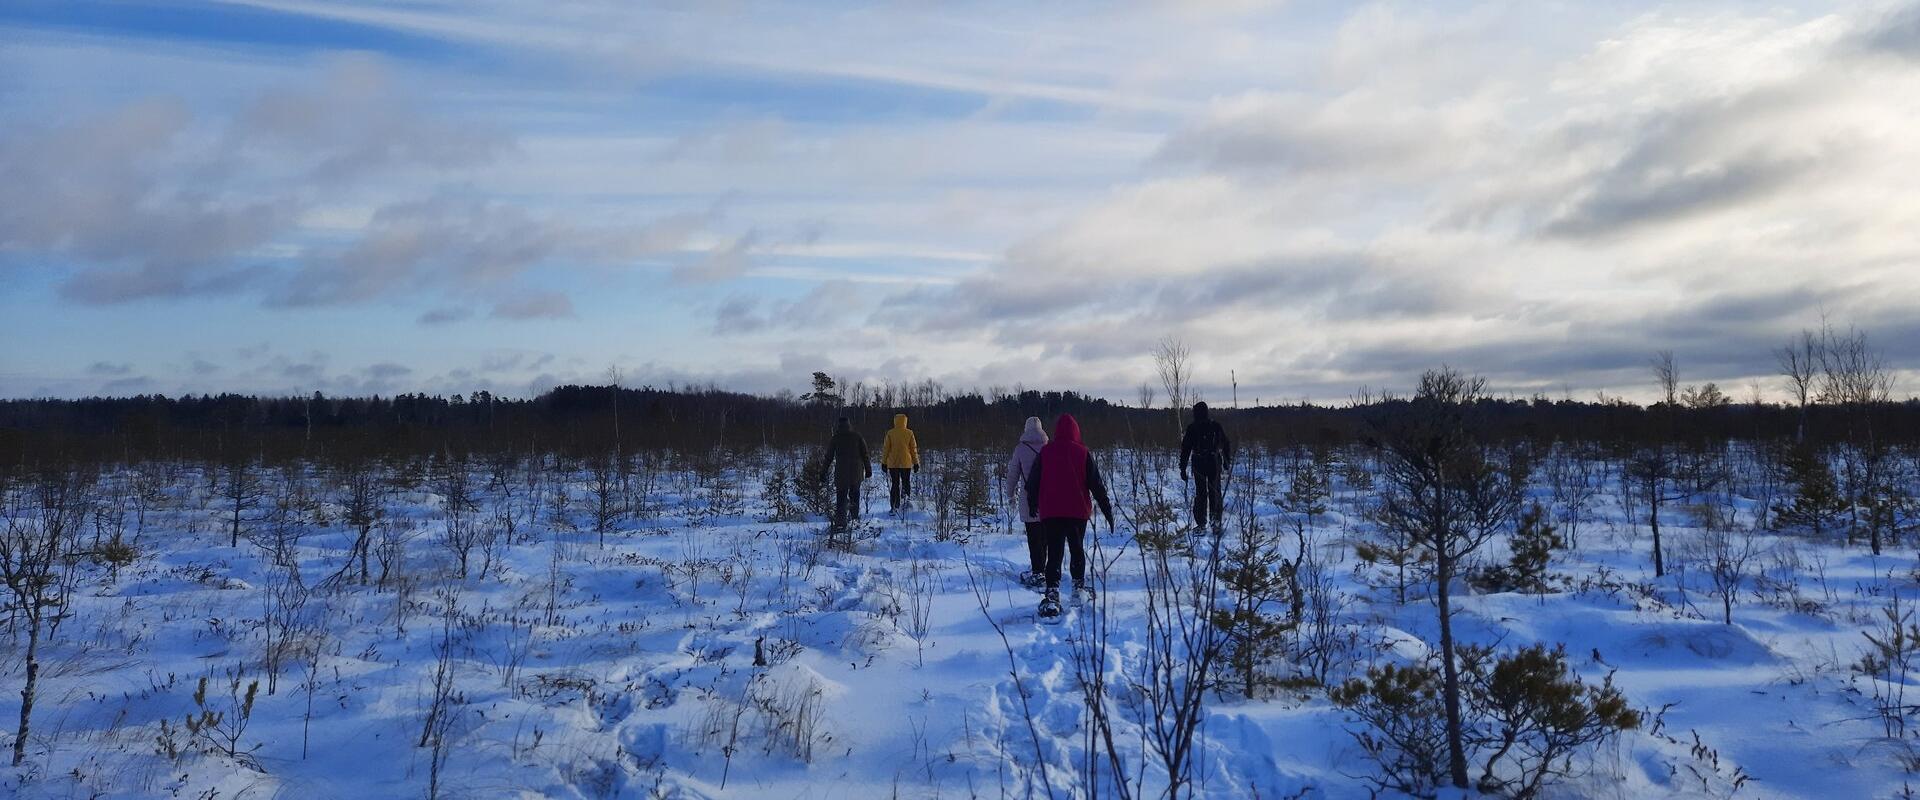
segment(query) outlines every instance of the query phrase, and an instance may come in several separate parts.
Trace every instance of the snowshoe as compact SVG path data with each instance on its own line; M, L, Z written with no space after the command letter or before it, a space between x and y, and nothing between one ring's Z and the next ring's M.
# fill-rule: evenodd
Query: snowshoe
M1096 597L1096 593L1092 586L1087 584L1075 584L1072 594L1072 600L1077 605L1092 602Z
M1042 573L1031 571L1023 571L1019 578L1019 582L1024 587L1042 593L1045 589L1045 579Z
M1037 616L1038 621L1045 624L1054 624L1059 622L1063 614L1063 606L1057 589L1048 589L1038 607Z

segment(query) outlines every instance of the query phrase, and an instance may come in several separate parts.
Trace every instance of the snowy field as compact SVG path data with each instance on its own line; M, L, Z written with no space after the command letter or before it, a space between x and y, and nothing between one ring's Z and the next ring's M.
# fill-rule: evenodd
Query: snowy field
M1131 534L1151 516L1155 492L1179 493L1169 458L1104 454L1123 522L1093 542L1100 596L1054 627L1034 622L1035 593L1017 585L1026 547L1003 518L939 519L927 494L903 519L886 516L883 482L867 482L867 516L848 547L824 547L821 522L765 522L792 499L761 496L769 464L749 457L721 473L652 459L606 511L604 477L517 464L492 476L478 463L450 506L441 467L383 472L362 581L343 482L326 469L261 470L258 502L244 502L238 547L222 473L185 465L148 465L103 477L87 533L112 527L136 543L137 558L115 569L91 559L74 566L75 595L41 654L41 683L25 765L7 772L0 794L29 798L502 797L1052 797L1121 796L1163 795L1167 770L1141 729L1159 722L1144 693L1147 558ZM1617 464L1598 461L1579 478L1586 492L1532 488L1578 546L1554 556L1550 591L1494 593L1459 584L1455 630L1464 641L1508 647L1564 643L1570 665L1590 684L1610 674L1645 722L1582 753L1544 797L1897 797L1916 758L1874 700L1904 688L1854 670L1895 598L1911 603L1919 570L1909 545L1872 557L1863 545L1752 531L1759 481L1751 475L1663 509L1668 575L1655 579L1643 508L1623 506ZM1284 452L1253 457L1231 491L1291 553L1304 531L1316 579L1308 623L1284 635L1251 700L1225 666L1205 696L1186 796L1368 798L1376 768L1356 747L1355 723L1320 687L1364 674L1368 665L1415 661L1438 639L1431 588L1414 581L1403 604L1394 570L1358 561L1353 544L1372 537L1366 457L1349 452L1333 463L1326 511L1308 517L1279 507L1299 459ZM1727 625L1705 559L1709 525L1748 554ZM1105 629L1105 708L1117 769L1091 722L1083 681L1089 644ZM18 719L23 649L11 639L0 653L0 719ZM1496 538L1476 558L1504 562L1507 544Z

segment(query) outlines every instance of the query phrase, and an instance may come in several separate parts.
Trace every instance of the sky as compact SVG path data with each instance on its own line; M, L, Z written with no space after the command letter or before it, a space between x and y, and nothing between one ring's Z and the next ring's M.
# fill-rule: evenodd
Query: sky
M1920 377L1920 5L1912 2L1312 2L1304 0L808 3L446 0L12 1L0 5L0 398L207 392L533 394L560 383L705 384L752 392L804 391L814 370L866 383L935 380L955 389L1070 389L1127 401L1154 375L1149 351L1166 336L1185 342L1208 400L1332 402L1412 385L1421 370L1451 364L1512 395L1651 397L1653 354L1671 349L1684 384L1713 381L1735 398L1784 396L1771 352L1804 327L1859 327L1901 373L1901 397Z

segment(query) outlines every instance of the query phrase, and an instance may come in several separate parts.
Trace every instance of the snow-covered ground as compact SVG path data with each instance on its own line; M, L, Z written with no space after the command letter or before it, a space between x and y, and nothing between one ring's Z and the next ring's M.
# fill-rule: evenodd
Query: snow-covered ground
M764 523L759 471L745 467L718 492L684 472L666 476L649 497L655 513L622 519L604 539L590 529L588 475L575 475L564 506L518 482L492 486L476 470L474 524L514 526L491 566L477 552L463 580L447 546L444 500L425 485L393 491L375 537L402 548L383 585L336 579L353 539L334 501L288 545L300 582L275 563L265 522L233 548L218 499L196 470L182 468L139 534L140 560L113 573L88 563L67 616L47 648L26 766L5 773L3 792L22 797L421 797L427 794L437 748L422 745L441 663L447 664L439 793L446 797L1005 797L1084 796L1090 742L1071 644L1095 609L1055 627L1034 623L1035 595L1014 581L1026 560L1024 540L999 519L944 537L924 507L899 518L870 513L851 552L822 547L819 522ZM1553 566L1563 589L1543 595L1469 593L1458 598L1456 629L1465 640L1509 646L1561 642L1585 679L1612 675L1634 704L1659 716L1575 761L1582 774L1548 792L1560 797L1893 797L1904 788L1906 750L1887 736L1864 679L1852 673L1891 596L1914 596L1916 565L1910 548L1874 558L1861 547L1759 535L1749 577L1727 626L1698 569L1653 578L1646 529L1629 521L1610 477L1578 530L1579 547ZM1369 797L1371 767L1354 746L1349 718L1320 690L1294 683L1251 701L1230 690L1208 695L1193 790L1203 797ZM1350 543L1366 536L1369 493L1336 480L1329 512L1312 520L1349 647L1332 666L1333 680L1364 673L1368 664L1415 657L1438 636L1425 590L1400 606L1385 574L1356 560ZM1141 656L1142 565L1125 525L1097 533L1116 680ZM204 710L224 711L221 728L241 717L228 677L260 686L233 758L195 746L183 720ZM1164 780L1123 703L1113 710L1136 796L1156 797ZM22 648L0 649L0 721L17 719ZM1677 504L1663 530L1676 565L1700 533ZM1259 475L1258 513L1272 525L1292 524L1273 504L1286 484L1276 475ZM265 663L276 628L263 620L291 622L272 693ZM868 483L868 509L884 508L884 486ZM1115 479L1122 506L1138 501ZM1483 557L1505 558L1497 540Z

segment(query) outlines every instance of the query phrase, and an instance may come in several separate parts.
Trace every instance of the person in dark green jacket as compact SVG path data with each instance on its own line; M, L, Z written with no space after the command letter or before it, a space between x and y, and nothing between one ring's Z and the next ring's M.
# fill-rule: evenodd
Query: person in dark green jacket
M838 421L835 432L829 443L822 469L823 482L831 472L835 493L835 507L832 525L837 530L844 530L850 521L859 519L859 488L864 479L872 476L872 465L867 446L863 438L853 430L849 419L841 417Z

